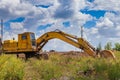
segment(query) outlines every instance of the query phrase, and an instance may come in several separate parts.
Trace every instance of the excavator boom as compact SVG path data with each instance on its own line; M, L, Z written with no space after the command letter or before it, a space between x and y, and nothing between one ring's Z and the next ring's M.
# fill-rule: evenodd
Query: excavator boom
M90 45L87 41L82 38L77 38L77 37L63 32L59 30L54 31L48 32L44 34L36 40L38 50L41 50L48 41L55 38L59 39L72 45L78 48L83 50L88 54L91 56L95 57L96 53L95 52L95 48Z

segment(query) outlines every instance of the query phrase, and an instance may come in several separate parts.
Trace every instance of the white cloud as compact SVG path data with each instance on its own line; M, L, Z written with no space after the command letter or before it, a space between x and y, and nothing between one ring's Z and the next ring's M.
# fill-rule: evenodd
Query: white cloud
M16 23L11 23L10 25L11 29L17 29L15 30L22 29L23 29L23 27L22 23L14 22Z
M120 31L120 26L118 26L120 25L116 26L116 30Z
M36 15L37 12L37 14L41 13L39 9L36 8L36 7L29 3L24 3L26 2L21 3L20 0L13 0L15 1L7 0L1 0L0 3L0 15L3 15L1 16L0 17L1 18L5 20L6 19L7 20L19 17L23 16L21 17L25 17L32 16Z
M97 25L96 25L98 27L99 33L99 34L107 37L117 37L120 38L120 36L117 35L118 34L118 30L117 29L119 29L119 21L120 21L119 17L120 15L117 15L117 17L115 15L113 16L113 13L110 13L110 14L109 13L106 13L106 15L101 19L97 22ZM107 14L109 14L109 16ZM110 15L110 14L112 14ZM111 16L112 15L112 16Z
M98 28L93 28L95 27L91 28L91 32L89 33L94 34L98 33Z
M114 27L114 23L109 19L106 17L105 19L103 16L103 18L99 20L99 22L95 25L98 27L104 27L102 28L107 29L111 27Z
M23 2L28 2L34 5L45 5L52 4L57 0L48 0L50 1L46 0L20 0Z
M80 0L73 0L75 1L70 0L71 5L70 3L68 6L67 6L63 4L58 2L57 4L61 4L59 5L50 7L48 11L48 13L51 12L51 14L47 15L52 19L46 19L46 18L41 21L39 22L42 22L43 20L43 25L44 23L48 23L44 21L48 21L49 22L56 23L50 27L49 27L46 29L41 31L40 34L42 34L46 32L56 30L54 29L59 29L69 34L78 35L76 36L80 37L80 26L82 26L85 22L93 19L94 18L89 15L80 13L79 10L89 6L93 6L89 9L103 10L118 11L120 10L116 9L119 7L114 5L119 4L119 1L117 4L117 1L113 1L113 6L111 6L112 2L112 1L108 2L108 3L106 6L107 1L96 1L92 4L87 2L84 0L80 3ZM118 31L119 27L120 23L119 23L120 21L119 15L117 15L112 12L106 12L104 16L105 17L102 17L98 20L96 24L98 24L95 27L91 28L87 29L89 28L84 28L84 37L86 37L87 41L89 41L92 45L97 46L99 43L100 42L104 45L106 44L104 43L111 41L115 42L115 40L119 40L115 38L120 38L119 33L119 29ZM60 16L59 12L54 14L60 17L57 17L57 19L54 19L54 17L50 15L54 15L53 11L54 13L57 9L58 12L59 10L63 9L64 12L64 8L66 10L72 10L73 14L66 18L66 16ZM60 50L59 49L63 50L68 49L74 49L74 47L71 48L71 47L67 45L68 44L64 45L65 43L62 42L58 40L55 40L55 42L58 46L59 43L59 46L54 49ZM71 25L72 26L65 28L64 26L63 28L62 22L64 22L65 21L70 21ZM50 46L52 41L46 46L45 50L50 48L48 47L47 46ZM58 47L60 46L64 46L64 48L64 49L63 48L63 47ZM66 12L63 14L67 14ZM51 48L55 48L53 47L51 46ZM67 17L69 15L68 13ZM98 5L93 5L96 4ZM74 11L73 9L74 7Z
M94 0L93 4L92 2L91 4L91 8L97 10L103 10L116 11L120 11L119 6L120 8L120 1L118 0L108 0L110 1L106 0Z
M120 23L119 24L120 20L120 17L119 19L120 15L115 15L114 13L108 12L104 14L106 15L105 16L101 18L96 22L96 26L92 28L86 29L87 33L89 39L91 39L90 42L95 46L99 44L100 41L102 44L103 47L107 42L113 42L111 43L119 42L120 40L120 34L119 30L120 26L119 27Z
M39 37L43 34L49 31L52 31L56 29L59 29L69 34L75 35L79 37L80 37L80 27L88 21L93 19L93 17L87 14L82 14L79 10L86 8L98 10L104 10L115 11L119 13L120 11L119 6L120 8L120 1L116 0L111 0L107 1L103 0L94 0L94 2L92 3L86 1L88 0L67 0L69 1L63 0L12 0L14 1L8 0L0 0L0 16L1 14L0 18L6 19L7 20L14 19L18 17L25 17L25 20L21 23L11 23L11 36L12 35L17 38L17 36L16 34L26 31L30 31L35 32L37 37ZM120 16L118 13L117 15L112 12L109 12L105 13L104 17L102 17L96 22L96 26L92 28L84 28L84 38L95 46L100 42L104 44L106 43L104 42L119 40L118 38L120 38L120 20ZM62 50L60 51L69 50L75 50L76 48L70 45L59 40L55 39L56 40L51 40L45 47L44 49L50 50L51 49ZM37 30L40 25L50 24L53 23L53 25L43 30L37 31L39 30ZM62 23L66 21L70 21L70 27L64 27ZM49 7L48 8L36 7L33 5L53 5ZM10 33L10 32L6 31L5 30L5 35L7 38L8 40ZM53 44L51 47L51 43L53 43Z
M6 0L1 0L1 4L2 4L6 5L4 4L8 5L9 4L16 5L20 3L20 0L12 0L14 1Z

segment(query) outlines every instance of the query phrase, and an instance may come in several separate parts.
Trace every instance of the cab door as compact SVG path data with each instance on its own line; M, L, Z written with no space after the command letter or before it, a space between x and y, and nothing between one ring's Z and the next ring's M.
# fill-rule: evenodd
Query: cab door
M22 49L22 50L30 48L29 47L29 35L26 33L22 33L24 34L19 34L18 37L18 49Z
M21 34L21 42L20 40L21 49L27 49L28 47L28 38L27 34L23 34L22 36Z

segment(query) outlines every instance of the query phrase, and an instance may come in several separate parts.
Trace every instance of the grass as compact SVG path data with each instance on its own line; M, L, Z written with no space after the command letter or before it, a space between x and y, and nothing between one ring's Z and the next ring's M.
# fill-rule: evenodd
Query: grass
M68 56L62 56L58 54L51 55L49 56L49 60L40 60L32 58L25 62L22 60L15 58L17 57L11 56L5 56L7 55L0 56L0 80L119 80L120 78L120 52L115 52L115 54L117 58L116 60L108 59L99 58L83 57L67 55Z
M22 80L24 75L24 64L21 60L14 57L15 56L7 55L4 55L0 56L0 80Z

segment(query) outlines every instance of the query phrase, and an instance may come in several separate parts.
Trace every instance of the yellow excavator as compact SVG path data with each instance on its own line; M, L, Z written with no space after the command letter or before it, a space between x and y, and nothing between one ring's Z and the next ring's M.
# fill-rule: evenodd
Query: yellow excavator
M59 30L55 30L55 31L48 32L39 37L40 38L35 39L35 34L31 32L25 32L21 34L18 34L18 41L14 40L15 39L11 40L5 40L2 45L2 49L4 53L9 54L22 54L24 53L26 58L29 58L34 56L38 56L45 44L50 40L56 38L61 40L74 46L80 49L81 49L88 54L93 57L95 57L99 54L98 53L94 47L88 43L85 39L76 37L76 36L71 35ZM104 53L104 52L112 56L112 58L115 58L114 54L110 51L106 50L108 51L105 50L103 51L98 52L100 53Z

